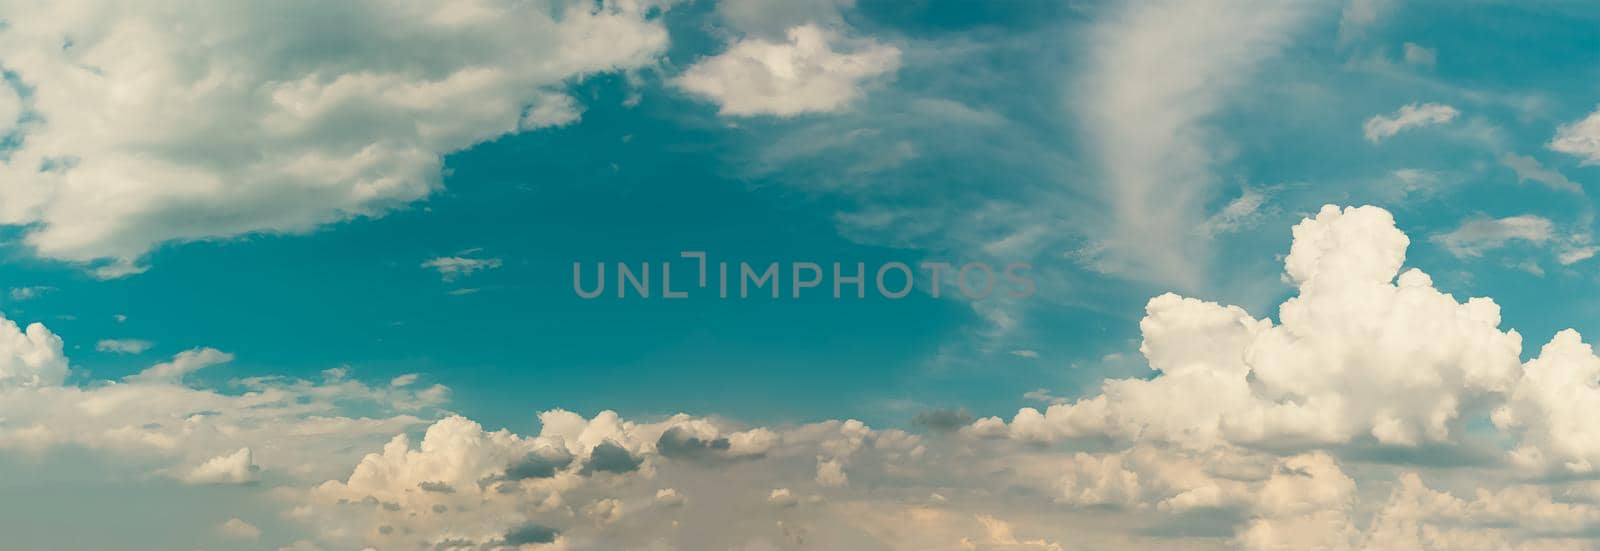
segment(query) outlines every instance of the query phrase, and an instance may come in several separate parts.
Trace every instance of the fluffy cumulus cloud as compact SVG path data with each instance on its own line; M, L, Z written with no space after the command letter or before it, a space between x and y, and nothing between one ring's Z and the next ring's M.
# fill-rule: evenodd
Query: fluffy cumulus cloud
M654 3L629 0L600 3L550 1L466 0L398 5L382 1L326 2L239 6L208 2L160 1L131 3L6 0L0 3L0 64L10 78L0 82L0 130L16 138L0 165L0 224L26 226L25 242L41 256L94 265L103 277L139 271L141 255L162 242L219 238L250 232L296 232L354 216L375 215L429 195L441 185L441 156L502 135L576 120L578 107L562 86L589 74L652 67L668 42Z
M1448 123L1458 116L1459 112L1451 106L1434 103L1414 103L1403 106L1392 115L1377 115L1367 120L1363 126L1363 133L1368 142L1379 143L1407 129Z
M1044 441L1101 434L1128 439L1159 439L1196 447L1236 444L1328 445L1370 440L1380 444L1409 446L1446 441L1461 431L1462 411L1488 394L1507 391L1518 379L1521 338L1516 332L1499 330L1499 307L1489 299L1458 300L1434 288L1430 277L1416 268L1400 273L1408 240L1381 208L1328 208L1294 228L1295 241L1285 262L1287 277L1297 285L1300 293L1279 306L1280 323L1255 318L1242 309L1168 294L1150 300L1141 328L1145 338L1140 349L1161 377L1106 381L1101 395L1039 411L1024 408L1008 427L982 421L971 430L1001 430L1016 438Z
M54 386L62 383L68 373L68 364L63 352L63 340L42 324L34 323L22 329L16 322L0 317L0 390L11 388L33 388Z
M1518 466L1538 471L1552 470L1577 474L1593 473L1600 464L1600 420L1592 413L1600 410L1600 360L1576 331L1568 330L1560 333L1541 349L1538 357L1528 362L1525 375L1514 389L1508 402L1494 413L1493 420L1497 426L1523 434L1522 444L1513 452L1512 458Z
M128 463L177 484L243 485L280 510L283 525L258 529L242 520L204 526L214 534L299 549L725 549L1056 550L1076 548L1159 549L1592 549L1600 511L1600 486L1591 481L1600 457L1594 411L1600 407L1600 359L1575 331L1562 332L1525 363L1519 333L1500 326L1499 307L1488 298L1459 299L1435 287L1426 273L1404 267L1409 239L1382 209L1329 207L1295 226L1284 274L1298 292L1279 306L1277 319L1258 318L1242 308L1168 294L1150 300L1140 327L1151 376L1106 381L1098 391L1004 418L973 419L960 409L929 414L914 433L844 420L764 427L686 414L631 420L608 410L589 415L556 409L538 414L533 432L493 429L444 409L443 388L420 389L415 376L368 386L335 368L318 381L267 379L236 380L234 393L196 388L183 375L227 359L220 351L194 348L126 380L67 385L61 375L16 377L67 368L60 341L45 328L15 329L2 366L12 383L0 390L0 447L29 454L68 445L140 460Z
M786 40L772 41L759 37L747 37L734 43L724 52L698 61L674 81L679 88L715 102L721 115L736 116L772 115L783 117L842 109L863 96L865 87L875 80L893 73L900 65L900 51L895 47L867 39L849 39L834 31L812 24L804 24L787 29Z

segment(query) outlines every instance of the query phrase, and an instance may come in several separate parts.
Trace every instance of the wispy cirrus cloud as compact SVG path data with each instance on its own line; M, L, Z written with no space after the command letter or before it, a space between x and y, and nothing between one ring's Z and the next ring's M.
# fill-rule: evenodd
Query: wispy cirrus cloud
M154 346L154 343L146 340L136 339L104 339L97 342L95 346L97 351L121 354L140 354Z
M1215 145L1225 137L1221 131L1207 125L1206 118L1223 107L1232 93L1245 87L1257 68L1287 45L1295 29L1306 20L1309 6L1283 2L1210 0L1201 2L1154 2L1119 5L1084 36L1088 50L1087 73L1073 98L1073 109L1084 122L1084 134L1103 183L1098 191L1110 208L1093 263L1103 268L1149 280L1192 286L1201 281L1209 247L1205 238L1192 236L1189 229L1201 226L1207 217L1202 208L1217 183L1213 173L1222 157Z
M1547 218L1535 215L1521 215L1502 218L1477 217L1467 220L1454 230L1436 235L1431 238L1457 257L1477 257L1490 250L1502 247L1513 241L1521 241L1536 245L1541 245L1551 241L1555 236L1555 225Z
M1547 168L1533 157L1508 153L1501 156L1500 162L1515 172L1519 182L1530 181L1538 183L1555 190L1580 194L1584 193L1582 187L1559 172L1555 170Z
M1409 129L1442 124L1452 121L1461 113L1451 106L1435 103L1413 103L1401 107L1391 115L1376 115L1368 119L1363 126L1363 136L1371 143L1379 143Z
M11 300L19 302L34 299L49 293L56 289L50 286L27 286L25 287L16 287L9 289L8 295Z
M424 261L420 266L437 271L442 279L447 282L483 271L499 268L502 264L502 260L498 258L479 258L464 256L441 256Z

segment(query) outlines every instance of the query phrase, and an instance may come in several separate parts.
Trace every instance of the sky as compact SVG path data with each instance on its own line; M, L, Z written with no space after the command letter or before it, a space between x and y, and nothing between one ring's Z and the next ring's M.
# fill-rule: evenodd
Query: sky
M1600 533L1600 362L1584 335L1600 335L1593 185L1600 185L1600 9L1583 1L1274 0L919 2L864 0L524 0L145 2L0 0L0 534L1 547L68 549L864 549L1595 549ZM739 296L742 283L771 265L776 281Z

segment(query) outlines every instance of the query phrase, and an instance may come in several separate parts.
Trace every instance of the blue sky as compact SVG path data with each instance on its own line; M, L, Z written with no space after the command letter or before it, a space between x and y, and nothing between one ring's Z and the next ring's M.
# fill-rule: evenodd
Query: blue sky
M1533 156L1581 185L1594 169L1544 147L1555 127L1592 109L1595 34L1576 3L1523 8L1492 4L1445 14L1422 5L1393 6L1357 39L1341 41L1338 6L1310 6L1291 40L1236 80L1195 127L1218 153L1190 215L1214 213L1249 189L1266 196L1248 226L1208 242L1216 255L1173 272L1100 273L1070 258L1109 183L1072 108L1086 75L1073 72L1094 45L1080 43L1110 6L1019 4L1004 9L864 3L844 15L864 35L906 44L905 66L844 110L787 117L717 117L716 106L670 86L671 68L687 66L719 49L712 5L678 6L663 16L674 39L660 69L630 79L605 74L570 80L563 88L583 101L583 118L567 126L505 136L444 156L443 190L390 211L289 234L259 232L191 243L164 243L145 257L149 272L104 282L72 264L40 259L14 240L3 269L13 287L49 287L37 298L5 302L10 317L45 321L83 349L73 359L96 377L120 377L179 350L205 344L233 352L240 360L210 376L305 375L345 364L372 378L419 371L471 398L465 411L507 426L526 426L529 404L646 414L692 411L759 420L809 420L845 412L880 423L903 424L921 407L961 406L994 414L1010 409L1021 392L1044 386L1070 396L1105 375L1102 356L1135 351L1137 305L1168 283L1190 279L1194 291L1241 304L1267 305L1287 294L1273 256L1288 240L1281 227L1323 203L1376 204L1396 211L1403 227L1443 233L1470 217L1537 213L1577 230L1588 203L1523 182L1495 159L1501 151ZM885 261L981 257L976 248L1036 223L1056 233L1017 257L1052 279L1018 313L1024 321L1000 336L962 300L754 302L577 300L568 285L571 261L639 262L675 258L679 250L703 250L739 261ZM1481 258L1455 259L1419 238L1413 261L1451 280L1456 293L1506 297L1508 322L1534 336L1593 322L1593 312L1569 300L1595 282L1578 264L1534 276L1503 265L1530 255L1497 250ZM1417 101L1460 105L1460 119L1373 145L1361 139L1361 121ZM445 284L420 263L466 250L504 265ZM1392 172L1407 169L1433 174L1443 189L1419 200L1400 196ZM917 100L993 118L977 128L948 124L906 108ZM851 229L842 215L902 209L909 213L902 227ZM127 337L155 343L141 356L96 353L90 343ZM993 212L976 221L973 203L1013 199L1063 208ZM893 166L857 171L899 147L916 152ZM1404 61L1406 43L1442 53L1430 64ZM1519 43L1513 64L1492 44ZM830 147L825 139L854 132L862 138ZM1038 350L1038 359L1014 357L1012 350Z
M284 390L321 409L286 415L373 420L339 452L356 458L451 414L519 434L552 434L536 415L555 409L659 423L681 413L738 427L805 427L854 418L878 430L936 438L938 413L979 439L990 416L1018 442L1032 439L1018 410L1100 396L1104 380L1158 378L1140 342L1162 342L1156 296L1169 292L1241 308L1310 342L1309 327L1280 319L1278 305L1322 300L1284 268L1293 243L1322 243L1296 223L1387 237L1382 218L1318 214L1324 204L1381 207L1410 241L1401 256L1454 301L1494 296L1503 329L1521 334L1515 362L1529 361L1563 328L1597 335L1593 185L1600 181L1600 11L1583 2L1418 1L970 2L814 1L543 3L537 8L487 0L385 11L379 3L237 7L170 5L100 11L91 1L49 8L0 1L1 153L0 314L22 326L41 322L65 344L0 366L0 383L70 365L55 385L87 392L145 384L155 364L179 365L176 387L236 398ZM572 287L572 264L673 262L675 283L693 276L680 251L707 251L713 262L1028 263L1035 290L1031 297L970 299L920 278L908 298L832 299L824 290L798 298L578 298ZM106 496L176 491L161 482L212 483L196 466L240 448L288 447L282 434L262 442L219 441L138 455L138 471L103 487ZM1318 473L1324 459L1278 452L1415 445L1436 435L1374 421L1366 441L1335 445L1304 434L1274 444L1218 437ZM169 503L248 503L261 545L351 543L271 515L253 493L173 494ZM1471 388L1446 400L1471 435L1493 433L1488 406L1521 381L1477 389L1473 374L1436 376ZM250 460L221 481L304 488L307 472ZM86 438L54 453L93 465L119 445ZM1405 318L1420 332L1483 319L1466 305L1454 316ZM37 476L70 469L0 452L0 467ZM79 485L40 483L52 504L78 500ZM229 358L186 368L176 354L213 348ZM1073 452L1087 447L1075 424L1047 438ZM829 484L827 452L817 452L815 484ZM572 532L570 545L624 542ZM1356 462L1342 466L1365 485L1369 467ZM1247 526L1253 510L1220 505ZM178 420L210 410L174 405ZM1474 333L1460 347L1500 341Z

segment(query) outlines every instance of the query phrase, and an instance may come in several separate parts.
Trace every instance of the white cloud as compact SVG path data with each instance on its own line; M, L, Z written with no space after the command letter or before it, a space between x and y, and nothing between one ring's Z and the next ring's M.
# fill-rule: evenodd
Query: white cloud
M848 477L843 468L843 464L838 458L826 458L819 456L817 464L817 473L815 479L818 484L827 487L841 487L848 484Z
M23 329L11 320L0 317L0 390L17 387L32 388L59 385L64 381L68 372L68 364L63 352L63 341L42 324L34 323Z
M30 300L36 298L54 290L54 287L46 286L29 286L27 287L17 287L9 289L9 295L12 301L21 301Z
M768 497L768 503L778 507L791 507L797 504L798 500L788 488L778 488L772 490Z
M1067 398L1053 394L1050 389L1044 388L1039 388L1027 392L1023 394L1023 398L1028 401L1041 402L1048 404L1057 404L1070 402L1071 400Z
M1246 186L1242 190L1239 196L1232 200L1197 229L1202 233L1213 236L1231 233L1250 228L1259 223L1272 210L1265 207L1270 197L1270 191Z
M121 382L93 381L86 386L63 386L69 371L61 340L41 324L33 324L23 333L12 321L0 319L0 450L36 456L63 446L113 455L137 474L157 473L175 479L201 483L232 483L252 481L257 469L291 477L330 476L330 457L352 462L362 453L359 447L376 445L395 433L423 423L412 414L433 409L447 397L447 389L437 386L419 389L368 386L331 373L322 383L282 377L244 379L228 383L244 392L231 394L185 386L182 376L232 357L209 347L187 351ZM363 416L349 415L344 407L363 411Z
M418 380L420 376L419 374L412 373L394 377L390 382L390 386L395 387L404 387L412 385Z
M1436 235L1430 238L1457 257L1477 257L1488 251L1502 247L1513 241L1519 240L1534 244L1545 244L1555 237L1554 224L1548 219L1534 215L1521 215L1496 219L1487 217L1470 219L1452 231Z
M1509 389L1518 375L1519 334L1499 331L1499 307L1486 298L1461 302L1433 288L1431 278L1417 269L1399 273L1409 241L1386 211L1371 207L1340 209L1330 206L1295 227L1293 247L1285 262L1287 275L1300 292L1279 307L1280 323L1255 318L1243 309L1166 294L1151 300L1140 326L1145 338L1140 348L1159 378L1106 380L1100 395L1039 410L1022 408L1007 427L996 419L981 420L967 430L980 434L1004 434L1019 440L1050 441L1101 434L1127 439L1167 441L1202 448L1221 444L1336 445L1369 438L1383 445L1408 446L1447 441L1459 431L1463 407L1482 397Z
M1389 178L1384 183L1389 184L1379 190L1383 196L1390 197L1397 201L1410 200L1432 196L1442 188L1442 179L1440 174L1430 171L1412 168L1404 168L1392 171Z
M530 106L522 119L520 126L524 128L538 128L564 126L578 121L581 117L582 110L575 100L570 96L560 93L545 93L533 99Z
M1106 20L1083 35L1088 54L1088 73L1069 99L1084 123L1084 132L1104 186L1099 191L1109 204L1104 233L1092 249L1099 252L1091 262L1104 269L1149 280L1193 286L1207 261L1205 237L1180 239L1205 223L1204 205L1210 198L1224 137L1204 122L1246 85L1257 68L1280 51L1308 13L1305 4L1264 0L1210 0L1120 3Z
M23 101L16 89L8 83L0 82L0 137L8 136L14 132L21 121L21 117L23 113Z
M175 355L171 361L157 364L129 377L129 381L160 383L179 383L187 375L205 368L230 362L234 359L233 355L216 349L207 347L188 350Z
M380 214L425 197L439 188L441 156L502 135L573 120L578 109L561 88L587 74L652 67L668 42L659 18L646 17L658 4L619 0L598 8L586 3L467 0L402 5L373 0L299 4L295 9L165 1L131 3L0 1L6 31L0 37L7 72L27 87L20 144L0 166L0 224L26 226L25 242L41 257L93 264L106 278L138 272L142 255L159 243L221 238L253 232L304 232L333 221ZM0 127L16 126L15 90L0 83Z
M1341 13L1339 28L1339 41L1343 43L1350 42L1364 35L1367 29L1375 25L1383 14L1391 8L1393 0L1349 0L1345 5Z
M422 263L421 267L436 270L444 281L450 281L482 271L499 268L503 262L497 258L474 258L461 256L434 257Z
M1519 484L1492 490L1479 488L1469 500L1429 488L1416 472L1403 473L1391 490L1389 500L1373 519L1361 543L1361 549L1411 549L1429 551L1476 549L1588 549L1595 545L1589 530L1600 518L1600 509L1591 504L1571 502L1552 496L1548 488Z
M1437 61L1437 50L1406 41L1403 46L1403 58L1409 64L1427 67L1433 67Z
M1500 158L1501 163L1514 171L1518 178L1519 182L1534 181L1555 190L1583 194L1582 187L1555 170L1547 168L1532 157L1507 153Z
M771 436L721 429L708 421L681 415L656 423L633 423L607 411L588 419L558 409L540 414L541 432L528 438L502 430L490 432L462 417L449 417L431 425L415 448L406 434L397 436L379 453L366 456L346 479L326 482L307 491L292 517L318 529L332 543L358 547L370 544L382 548L420 540L435 544L451 540L486 546L523 526L567 526L554 532L553 539L575 543L606 536L611 524L638 519L662 520L659 510L678 510L699 503L692 497L654 483L665 474L657 470L675 462L696 470L758 459L771 452ZM832 423L797 431L784 437L805 450L830 449L839 453L854 453L847 438L858 433L857 425ZM571 524L562 519L567 511L583 510L593 524ZM404 526L408 531L348 530L347 527ZM580 548L634 548L638 545L596 544ZM713 501L707 506L739 508L740 503ZM754 439L768 442L752 449ZM697 435L688 439L681 430Z
M152 347L154 343L146 340L134 339L104 339L97 342L95 347L97 351L120 354L140 354Z
M255 526L238 518L231 518L217 526L217 532L224 537L235 540L246 541L255 541L259 539L261 535L261 531Z
M1460 114L1455 108L1437 103L1413 103L1401 107L1392 116L1376 115L1367 120L1363 126L1363 133L1368 142L1379 143L1407 129L1449 123Z
M1594 257L1600 250L1600 246L1584 245L1567 248L1559 252L1557 256L1557 261L1562 265L1570 265Z
M1348 549L1357 532L1348 515L1348 510L1354 502L1357 483L1342 471L1335 460L1327 454L1315 453L1285 459L1260 487L1250 509L1253 517L1235 538L1241 548L1252 550L1291 549Z
M985 537L983 543L988 544L982 548L993 549L996 545L1003 549L1032 549L1040 551L1064 551L1064 547L1058 543L1040 539L1019 540L1015 534L1016 530L1012 523L1000 519L993 516L980 514L975 516L985 529ZM962 549L978 549L978 543L964 538L962 542Z
M852 40L816 25L807 24L788 29L786 42L776 42L757 37L746 37L734 43L724 52L698 61L672 82L679 88L717 103L724 116L772 115L784 117L843 109L863 96L865 87L871 82L896 70L900 63L900 49L868 39Z
M1542 348L1538 357L1528 362L1524 376L1512 393L1508 403L1495 412L1493 420L1497 426L1524 434L1523 443L1511 455L1518 466L1537 471L1563 471L1580 474L1593 473L1600 464L1600 440L1593 436L1600 433L1600 419L1592 413L1600 410L1600 360L1577 332L1569 329L1558 334Z
M232 453L211 458L197 466L182 477L185 482L192 484L241 484L254 481L258 468L254 462L250 448L241 448Z
M1547 250L1559 265L1568 266L1594 257L1600 247L1593 244L1592 234L1582 229L1571 232L1561 231L1551 220L1535 215L1522 215L1496 219L1481 216L1467 219L1456 229L1432 236L1430 239L1458 258L1476 258L1496 249L1504 249L1516 242ZM1516 261L1519 268L1537 275L1544 274L1538 258L1523 258Z
M838 28L846 25L842 12L854 8L855 0L739 0L727 2L719 2L716 6L717 15L725 25L740 32L759 36L782 37L787 30L799 25L813 24L829 28Z
M657 503L667 506L682 506L688 501L673 488L665 488L657 491L656 498Z
M1585 118L1562 125L1548 146L1551 150L1571 155L1581 159L1582 164L1586 165L1600 163L1600 108Z

